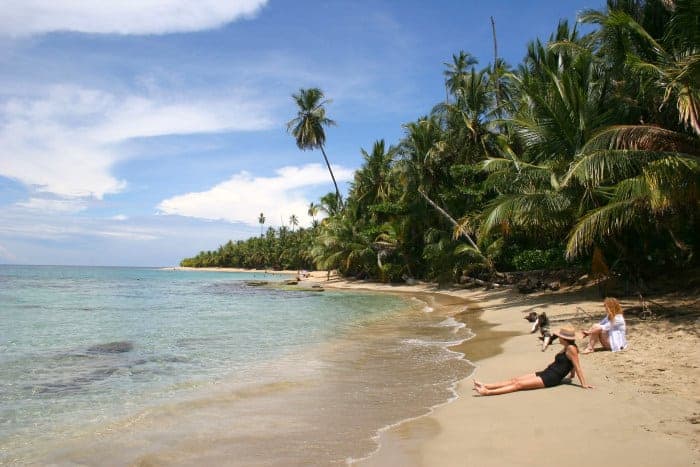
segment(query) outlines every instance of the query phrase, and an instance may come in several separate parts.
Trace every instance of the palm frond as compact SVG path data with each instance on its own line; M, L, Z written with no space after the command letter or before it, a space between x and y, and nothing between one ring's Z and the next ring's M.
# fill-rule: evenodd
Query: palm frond
M599 149L624 149L677 152L700 155L700 148L698 144L698 140L671 130L652 125L614 125L606 128L594 134L582 149L583 153Z
M568 260L573 259L589 250L596 241L617 235L637 222L645 206L635 197L627 200L614 202L592 211L581 219L571 231L567 243L565 255Z
M646 164L653 160L665 157L671 154L648 151L620 150L595 150L584 154L571 164L568 172L562 180L562 186L568 186L574 180L585 186L599 186L605 181L613 183L621 179L637 175Z
M549 228L557 229L563 226L562 215L571 205L570 199L559 192L535 192L499 196L486 208L484 218L480 231L480 237L486 237L495 227L512 225L524 228L540 229Z

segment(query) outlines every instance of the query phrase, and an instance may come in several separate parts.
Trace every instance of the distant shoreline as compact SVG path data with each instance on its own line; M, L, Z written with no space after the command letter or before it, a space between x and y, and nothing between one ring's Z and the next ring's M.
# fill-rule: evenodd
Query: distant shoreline
M159 268L162 270L185 271L221 272L248 273L254 273L278 275L296 275L300 271L292 270L284 270L262 269L228 268L230 267L187 267L177 266L175 267L169 267Z

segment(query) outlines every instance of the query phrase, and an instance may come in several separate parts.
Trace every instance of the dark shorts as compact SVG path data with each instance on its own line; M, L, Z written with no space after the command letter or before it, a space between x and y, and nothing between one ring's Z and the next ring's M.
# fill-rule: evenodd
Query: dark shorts
M546 388L547 387L551 387L556 386L562 383L563 379L558 375L551 371L543 370L545 371L540 371L535 373L535 375L541 378Z

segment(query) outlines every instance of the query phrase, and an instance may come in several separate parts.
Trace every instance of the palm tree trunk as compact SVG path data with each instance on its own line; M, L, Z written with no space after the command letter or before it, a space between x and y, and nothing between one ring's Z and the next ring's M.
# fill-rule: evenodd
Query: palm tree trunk
M418 191L421 196L433 207L444 216L451 222L453 226L457 227L459 225L456 220L455 220L443 209L439 206L426 195L423 190L419 188ZM470 244L479 254L484 255L480 250L476 244L471 238L470 236L465 233L463 234L467 239Z
M330 174L335 187L336 195L337 195L339 210L342 206L342 198L340 194L336 180L333 173L328 159L324 149L323 145L321 145L320 148Z
M495 25L495 21L492 15L490 19L492 27L492 31L494 50L494 62L493 69L495 77L495 93L496 107L500 117L500 85L498 73L496 72L498 64L498 51L496 34Z

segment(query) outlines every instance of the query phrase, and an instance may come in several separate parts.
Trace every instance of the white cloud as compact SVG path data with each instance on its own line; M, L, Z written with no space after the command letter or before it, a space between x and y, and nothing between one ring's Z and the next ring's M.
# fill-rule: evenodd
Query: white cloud
M298 217L302 226L310 223L307 213L308 207L311 201L304 196L302 189L317 185L328 185L333 189L328 169L319 164L311 164L300 167L289 166L276 170L276 177L254 177L246 172L242 172L204 192L187 193L164 200L157 206L161 214L177 215L212 220L224 220L244 223L251 226L258 226L258 215L263 212L267 220L266 225L280 225L280 221L286 224L289 217L294 214ZM352 180L354 172L352 169L336 166L332 168L337 182Z
M67 86L53 86L40 98L12 98L0 108L0 175L17 180L38 191L65 197L87 197L102 199L105 194L118 193L126 187L126 181L115 178L112 174L113 165L126 157L116 149L117 143L134 138L163 135L231 131L250 131L268 128L274 123L267 115L270 107L261 102L257 102L240 92L233 92L226 96L179 101L162 97L156 99L140 96L120 96L100 91Z
M121 215L117 215L113 216L110 218L111 220L122 221L128 220L128 218L126 215L120 214Z
M16 203L16 206L27 210L51 213L74 213L82 211L87 208L85 201L81 199L56 199L30 198L29 200Z
M90 33L136 34L161 34L202 30L216 28L238 19L253 17L267 2L267 0L138 0L97 0L87 1L65 0L23 0L3 3L3 13L0 17L0 34L15 36L24 36L57 31L72 31Z
M64 211L45 211L40 218L33 212L29 211L23 203L19 203L0 212L0 237L41 240L73 239L77 237L96 237L139 241L156 240L165 234L162 229L145 226L126 224L118 220L108 220L96 218L66 216ZM26 204L40 205L43 203L30 200Z

